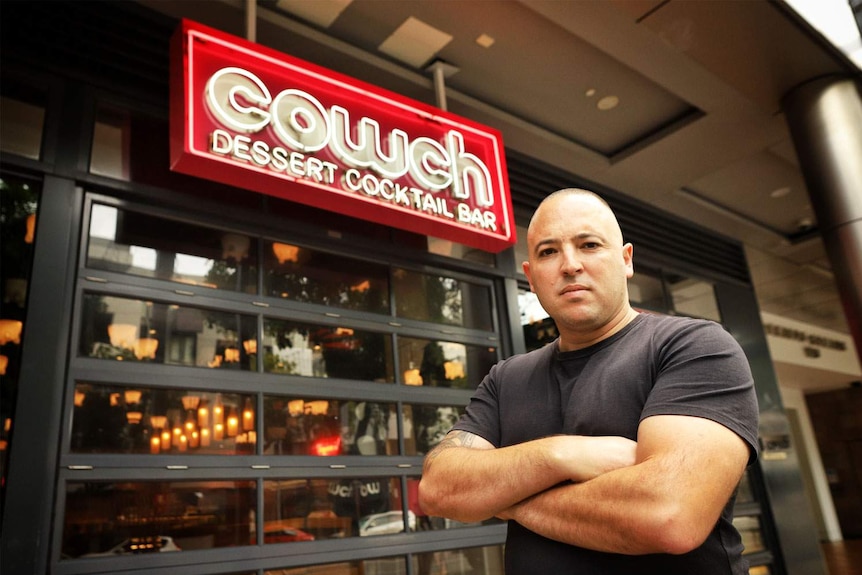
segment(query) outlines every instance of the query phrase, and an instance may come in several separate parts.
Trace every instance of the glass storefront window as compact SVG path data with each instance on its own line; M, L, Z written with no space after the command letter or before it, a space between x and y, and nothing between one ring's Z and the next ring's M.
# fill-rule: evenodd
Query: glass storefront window
M256 333L257 321L255 317L191 307L88 293L84 295L79 350L81 356L122 361L133 361L227 369L256 370Z
M397 413L395 404L358 401L350 401L273 396L264 396L264 455L307 455L324 456L347 455L398 455L398 436Z
M743 554L750 554L766 550L762 528L759 516L749 515L747 516L735 516L733 519L733 525L740 533L744 547Z
M264 480L264 542L277 542L317 540L338 538L374 536L417 530L417 516L410 510L406 519L401 511L399 479L394 477L350 477L346 478L324 478ZM293 538L284 534L285 529L297 531Z
M634 276L628 280L628 289L630 302L634 308L643 308L655 311L665 311L667 307L664 296L664 287L662 281L660 272L638 266L636 266Z
M496 348L476 346L444 341L404 337L398 337L399 362L403 370L402 382L408 385L442 387L465 389L475 389L487 372L497 360Z
M526 350L530 351L544 346L554 341L559 335L556 325L541 305L533 292L521 289L518 295L520 321L524 336Z
M464 406L440 405L405 405L403 409L403 421L405 441L405 455L425 455L441 441L464 412Z
M249 236L167 219L94 203L91 212L87 258L87 267L192 285L257 294L257 241Z
M0 150L34 160L40 160L45 117L45 107L43 103L33 101L41 98L37 95L34 99L26 98L11 97L4 94L0 100Z
M439 574L454 575L496 575L504 572L503 548L499 546L489 546L460 549L452 549L418 554L414 556L415 574L420 575L435 575Z
M495 266L495 258L493 253L478 249L449 240L428 236L427 239L428 252L434 254L458 259L484 265L491 267Z
M721 318L713 284L708 282L673 274L667 274L667 281L674 311L682 315L708 319L720 322Z
M130 181L130 115L128 111L120 110L105 106L99 106L94 126L93 138L90 159L90 173Z
M76 453L159 454L182 455L209 454L251 454L255 452L256 440L255 423L257 419L254 396L189 390L101 385L78 382L75 387L71 442L71 452Z
M62 557L69 558L126 555L156 552L175 552L245 545L253 541L254 510L256 499L256 485L254 481L222 481L126 482L68 482L66 487L62 545Z
M279 242L267 242L263 255L264 273L264 291L266 295L336 307L378 313L389 313L389 276L388 267L295 245Z
M0 268L0 509L2 509L5 493L7 462L13 432L22 353L23 334L27 319L27 301L34 254L35 230L41 190L37 183L4 174L0 178L0 250L2 257ZM7 120L5 109L3 123Z
M394 557L392 558L385 558L353 561L291 568L282 568L264 571L264 575L385 575L407 575L405 557Z
M491 293L488 287L448 277L396 268L393 271L393 289L396 301L396 313L399 317L482 330L493 330Z
M312 377L325 377L364 380L393 383L393 358L391 338L385 334L344 327L335 327L264 318L264 371L275 373L280 373Z

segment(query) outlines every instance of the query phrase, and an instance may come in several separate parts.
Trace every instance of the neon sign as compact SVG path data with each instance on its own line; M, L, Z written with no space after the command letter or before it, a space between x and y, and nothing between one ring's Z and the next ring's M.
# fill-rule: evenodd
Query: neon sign
M171 166L173 170L372 221L462 243L490 251L499 251L516 243L502 138L498 131L252 43L185 20L173 38L171 96Z

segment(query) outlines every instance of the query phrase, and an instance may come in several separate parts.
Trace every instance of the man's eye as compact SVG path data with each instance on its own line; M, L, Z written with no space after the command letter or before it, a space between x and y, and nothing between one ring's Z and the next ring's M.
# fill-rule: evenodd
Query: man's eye
M538 255L541 257L552 255L556 250L552 248L547 248L540 251Z
M582 248L587 249L595 249L599 247L599 243L595 242L587 242L582 245Z

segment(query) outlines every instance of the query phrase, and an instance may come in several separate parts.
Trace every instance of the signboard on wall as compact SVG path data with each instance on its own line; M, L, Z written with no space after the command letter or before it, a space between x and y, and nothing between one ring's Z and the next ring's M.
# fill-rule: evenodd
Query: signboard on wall
M501 133L488 127L185 19L174 35L171 58L171 166L173 170L376 222L496 252L515 244L515 230Z

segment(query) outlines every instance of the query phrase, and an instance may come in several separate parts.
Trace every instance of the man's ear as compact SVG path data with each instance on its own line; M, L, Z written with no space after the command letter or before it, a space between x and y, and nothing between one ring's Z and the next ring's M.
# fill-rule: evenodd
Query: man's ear
M536 293L531 279L531 274L530 265L528 261L524 261L522 264L522 268L527 279L529 283L531 292Z
M629 278L633 277L634 273L633 260L633 245L630 243L628 243L623 246L623 257L624 265L626 269L626 277Z

